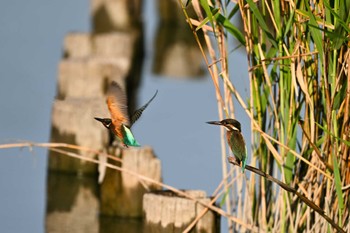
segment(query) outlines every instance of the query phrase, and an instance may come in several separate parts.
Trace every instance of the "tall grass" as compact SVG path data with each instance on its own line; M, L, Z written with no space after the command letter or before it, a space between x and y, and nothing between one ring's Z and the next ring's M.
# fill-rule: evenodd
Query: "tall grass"
M318 206L337 224L345 230L350 231L350 160L350 79L348 75L350 71L349 41L350 27L350 0L340 1L308 1L304 0L290 1L269 0L263 1L220 1L196 0L188 1L184 4L179 0L183 8L187 20L202 51L217 93L219 118L234 117L233 95L251 119L252 142L251 164L269 174L280 178L282 182L295 188ZM227 210L244 223L262 231L285 232L320 232L335 231L325 219L308 207L292 193L280 190L278 186L262 177L251 176L246 187L242 183L243 177L237 172L230 177L237 180L231 185L226 187L225 201ZM236 80L229 78L227 44L229 37L234 37L245 49L249 70L247 79L250 85L250 96L241 96L234 87ZM227 171L225 140L222 133L223 176L227 176ZM205 53L196 33L203 29L209 54ZM191 19L187 16L186 10L191 4L196 11L199 18ZM244 227L236 222L234 226L230 223L229 227L230 231L245 231ZM235 15L242 19L241 30L230 21ZM237 67L230 67L233 72ZM250 195L242 196L242 192ZM242 100L249 98L247 102Z

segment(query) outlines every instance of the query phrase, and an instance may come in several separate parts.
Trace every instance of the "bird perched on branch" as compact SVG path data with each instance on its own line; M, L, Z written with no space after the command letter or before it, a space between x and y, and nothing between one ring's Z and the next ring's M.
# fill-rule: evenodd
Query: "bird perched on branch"
M132 146L141 146L134 137L130 129L133 124L139 119L143 112L154 98L158 94L158 90L147 103L137 110L129 117L127 104L127 100L126 95L123 89L113 80L107 92L107 104L109 111L111 115L111 118L101 118L95 117L96 120L100 122L115 135L120 142L122 142L125 147Z
M244 172L247 160L247 151L245 143L245 141L241 132L241 126L240 122L234 119L225 119L221 121L211 121L206 123L210 124L224 126L227 130L226 136L227 136L228 145L230 146L231 150L239 164L240 163L242 162L242 172Z

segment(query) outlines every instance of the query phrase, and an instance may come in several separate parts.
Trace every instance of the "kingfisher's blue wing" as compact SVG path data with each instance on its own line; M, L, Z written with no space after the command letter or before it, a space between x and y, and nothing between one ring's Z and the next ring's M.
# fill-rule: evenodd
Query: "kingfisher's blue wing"
M232 152L236 158L240 161L242 161L242 170L243 172L246 165L247 155L247 151L244 139L241 133L240 132L232 131L234 132L230 132L229 139L228 137L230 147Z
M246 153L245 142L242 136L239 132L233 132L229 140L230 140L230 146L233 153L240 161L244 160L245 155Z
M131 117L131 123L130 127L131 126L139 119L143 112L153 100L156 96L158 92L158 90L157 90L151 99L144 105L133 113Z

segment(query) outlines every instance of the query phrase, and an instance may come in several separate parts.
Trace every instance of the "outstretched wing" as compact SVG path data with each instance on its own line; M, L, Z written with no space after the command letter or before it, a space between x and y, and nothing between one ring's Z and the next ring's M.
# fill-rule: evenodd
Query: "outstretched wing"
M114 81L112 81L108 90L107 95L107 103L111 116L113 125L116 127L120 126L122 124L130 126L130 120L128 115L127 100L126 95L123 89Z
M142 114L142 113L148 106L153 100L156 96L158 92L158 90L157 90L151 99L144 105L133 113L131 117L131 125L132 125L139 119Z

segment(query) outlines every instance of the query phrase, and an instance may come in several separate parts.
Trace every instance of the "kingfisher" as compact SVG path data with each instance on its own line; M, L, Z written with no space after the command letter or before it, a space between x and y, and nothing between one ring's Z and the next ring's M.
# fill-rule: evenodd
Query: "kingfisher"
M231 150L239 164L242 162L242 172L243 174L246 165L247 159L247 151L245 141L241 132L241 126L240 122L234 119L225 119L221 121L210 121L206 123L210 124L224 126L227 130L226 136L227 138L228 145L230 146Z
M95 119L100 122L115 135L118 140L122 142L125 147L130 146L139 147L140 145L136 140L130 129L133 124L139 119L142 113L153 100L156 96L158 92L158 89L151 99L147 103L137 110L130 116L128 115L127 98L125 92L115 81L112 81L108 89L107 94L107 104L111 117L112 118L101 118L95 117Z

